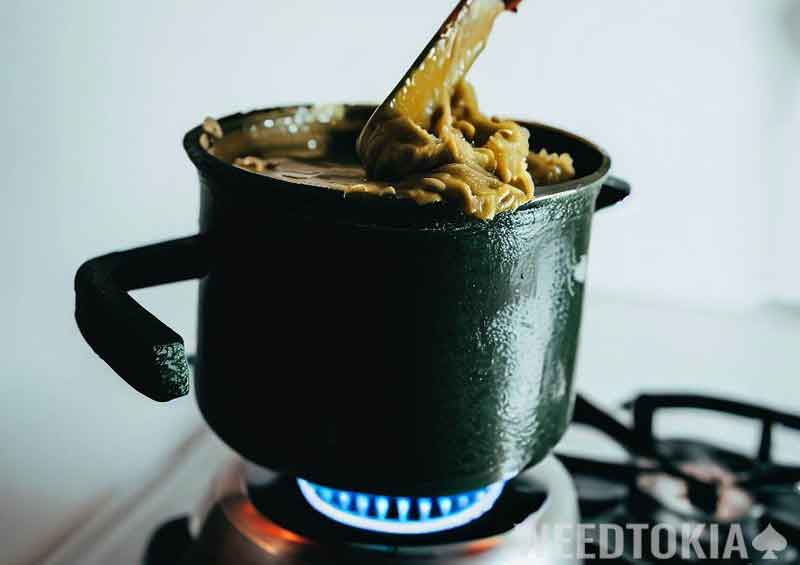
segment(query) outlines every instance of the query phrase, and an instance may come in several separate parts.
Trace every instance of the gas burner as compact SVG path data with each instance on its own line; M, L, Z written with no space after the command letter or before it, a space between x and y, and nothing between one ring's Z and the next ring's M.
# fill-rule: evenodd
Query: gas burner
M575 477L584 524L615 524L622 527L628 524L668 525L685 533L702 526L694 534L701 559L713 555L712 546L736 529L752 553L750 562L758 562L765 536L773 535L786 550L777 555L764 554L764 559L787 563L797 562L800 557L800 468L775 463L771 458L772 432L778 426L800 432L800 417L748 404L694 395L642 395L626 405L632 412L634 426L628 427L579 396L575 409L574 424L589 427L600 431L629 454L628 462L598 461L564 455L559 456ZM693 439L666 438L655 434L655 413L665 410L704 410L712 414L734 415L755 422L762 430L757 452L751 456ZM615 539L608 550L621 552L623 561L634 562L632 533L626 529L621 539ZM644 551L643 561L658 561L656 557ZM689 561L697 559L697 554L683 558ZM643 545L648 549L650 541L644 538Z
M500 483L467 493L440 497L393 497L332 489L234 461L216 480L206 501L189 522L179 520L168 523L154 535L145 561L145 565L203 565L209 563L292 564L419 563L430 565L486 565L524 563L534 549L554 554L555 550L546 546L551 540L541 540L542 547L533 547L536 542L532 533L536 528L566 524L575 532L578 518L575 490L568 472L553 456L504 484ZM575 558L559 558L553 562L575 565Z
M432 533L460 527L480 517L492 508L503 490L504 482L496 483L484 488L460 494L436 497L408 497L375 495L320 486L299 478L297 482L306 501L320 513L340 523L357 528L384 533L416 535Z

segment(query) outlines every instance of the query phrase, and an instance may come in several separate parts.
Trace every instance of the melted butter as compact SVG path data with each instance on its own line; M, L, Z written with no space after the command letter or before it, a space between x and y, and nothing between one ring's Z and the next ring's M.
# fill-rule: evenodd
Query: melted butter
M464 77L485 46L496 17L506 9L501 0L463 0L411 69L370 119L358 139L357 151L370 180L391 181L398 197L412 198L422 205L447 199L458 202L466 213L482 219L490 219L500 212L514 209L533 198L534 182L528 171L529 132L514 122L488 118L479 111L474 90L464 81ZM349 190L367 192L370 185L357 183Z
M264 152L262 157L251 155L233 158L232 164L240 168L269 177L298 184L319 187L343 192L347 194L368 194L401 198L415 198L419 202L429 198L429 202L440 201L435 191L421 189L419 192L402 191L398 192L391 181L368 180L363 166L359 163L346 159L310 158L302 156L282 156L280 151L269 150ZM536 153L530 153L528 157L530 172L537 186L551 185L574 178L575 173L571 157L567 154L548 153L545 148ZM431 183L433 188L443 190L443 182L429 177L421 177L421 184Z

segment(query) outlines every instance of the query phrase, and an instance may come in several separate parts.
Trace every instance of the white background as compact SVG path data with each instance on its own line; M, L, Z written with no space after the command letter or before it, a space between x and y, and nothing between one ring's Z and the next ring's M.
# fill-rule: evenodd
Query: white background
M125 482L134 482L195 427L198 420L191 398L157 406L127 388L82 342L72 320L72 276L82 260L104 252L195 232L198 198L195 174L180 145L182 134L206 116L293 102L380 101L453 5L449 0L230 1L42 2L6 1L0 23L1 179L0 364L0 561L16 563L39 556ZM798 319L791 306L800 304L800 225L795 216L800 207L800 0L602 0L526 1L517 15L502 17L486 52L471 74L486 112L551 122L588 136L612 153L615 172L633 183L635 194L627 204L596 218L580 369L581 386L611 403L649 383L730 392L796 409ZM142 300L193 344L195 285L190 283L139 293Z

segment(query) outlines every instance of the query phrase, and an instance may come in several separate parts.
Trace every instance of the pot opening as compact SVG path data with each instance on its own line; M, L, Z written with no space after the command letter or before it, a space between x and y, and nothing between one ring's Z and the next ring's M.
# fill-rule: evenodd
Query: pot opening
M201 145L202 129L198 127L188 133L185 142L193 159L213 159L273 179L293 184L339 190L366 180L365 171L356 154L355 146L357 137L375 107L367 105L320 105L276 108L229 116L219 121L225 135L220 139L211 139L213 145L208 152ZM531 131L531 151L536 152L543 148L551 152L568 153L573 157L576 174L572 180L556 184L537 186L534 200L579 188L591 184L605 175L610 167L610 161L606 153L594 144L574 134L547 125L518 121Z

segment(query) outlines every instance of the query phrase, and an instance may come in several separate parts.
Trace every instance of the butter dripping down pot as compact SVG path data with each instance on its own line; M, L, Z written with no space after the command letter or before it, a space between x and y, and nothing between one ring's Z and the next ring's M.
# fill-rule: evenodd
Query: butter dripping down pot
M199 172L202 197L199 235L95 258L81 266L76 278L76 320L87 342L131 386L154 400L165 401L187 394L190 374L181 338L127 295L129 290L200 277L198 347L194 377L197 402L209 426L230 446L252 462L326 485L376 493L419 495L461 492L507 479L542 459L561 437L572 415L574 369L593 210L611 205L629 194L626 183L608 177L610 159L601 149L576 135L529 122L534 147L573 154L579 177L570 182L538 189L537 198L513 213L505 213L486 223L466 216L453 206L343 194L314 186L314 179L293 182L254 174L207 153L200 145L200 127L185 135L184 146ZM355 136L373 107L343 106L337 119L316 120L306 108L288 108L233 115L220 121L228 140L301 156L313 146L316 154L353 158ZM302 111L306 127L265 132L263 124L292 123Z

